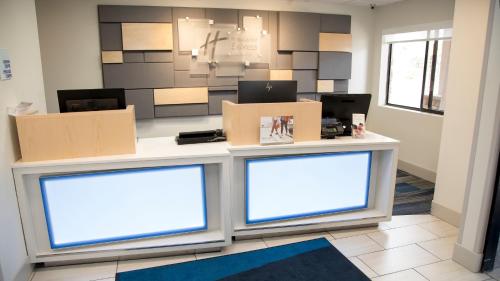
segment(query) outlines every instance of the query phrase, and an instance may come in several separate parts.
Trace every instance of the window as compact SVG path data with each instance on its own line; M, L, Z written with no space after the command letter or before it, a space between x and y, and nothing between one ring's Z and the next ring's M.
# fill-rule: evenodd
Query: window
M451 43L451 29L437 29L431 30L384 35L384 44L387 44L387 60L386 95L385 103L388 105L421 111L439 114L443 114L445 106L446 88L448 65Z

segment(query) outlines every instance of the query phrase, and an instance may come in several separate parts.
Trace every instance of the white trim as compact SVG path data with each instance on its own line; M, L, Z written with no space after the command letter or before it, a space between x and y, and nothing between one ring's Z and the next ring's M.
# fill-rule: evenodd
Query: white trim
M461 218L461 214L454 211L434 201L432 201L431 214L435 216L448 223L458 227L460 226Z
M476 272L480 272L483 258L483 254L481 253L476 253L469 250L463 247L459 244L457 242L454 247L453 255L452 259L469 270L469 271Z

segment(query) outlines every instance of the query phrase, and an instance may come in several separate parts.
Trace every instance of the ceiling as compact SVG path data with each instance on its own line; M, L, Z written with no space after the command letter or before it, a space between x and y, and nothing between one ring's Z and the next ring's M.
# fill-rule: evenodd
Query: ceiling
M361 6L369 6L373 4L376 6L380 6L394 3L403 1L405 0L309 0L312 1L316 1L327 2L337 4L343 4Z

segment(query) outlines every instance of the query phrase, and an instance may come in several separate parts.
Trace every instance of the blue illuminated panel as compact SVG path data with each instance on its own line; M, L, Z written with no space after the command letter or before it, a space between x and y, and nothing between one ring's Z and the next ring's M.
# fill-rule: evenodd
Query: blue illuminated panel
M246 160L246 223L249 224L304 217L366 208L368 204L368 198L370 181L371 151L354 152L319 154L252 159Z
M160 167L102 172L87 174L79 174L56 176L40 177L40 183L51 248L59 248L79 246L180 233L207 229L205 183L204 165L190 165L186 166Z

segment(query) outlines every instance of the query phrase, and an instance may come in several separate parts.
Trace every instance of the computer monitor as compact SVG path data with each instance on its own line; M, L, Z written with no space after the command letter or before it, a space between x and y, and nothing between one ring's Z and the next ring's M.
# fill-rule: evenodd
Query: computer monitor
M267 103L290 102L297 102L297 81L292 80L288 81L275 81L277 80L269 81L266 80L262 81L239 81L238 86L238 103Z
M126 109L125 94L124 89L112 88L108 89L88 89L66 90L57 90L60 113L70 112L91 111L107 110L122 109Z
M368 112L371 98L371 94L323 94L320 100L322 103L322 118L334 118L341 122L345 127L344 131L344 135L351 135L352 115L355 113L365 114L366 119Z

